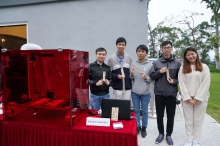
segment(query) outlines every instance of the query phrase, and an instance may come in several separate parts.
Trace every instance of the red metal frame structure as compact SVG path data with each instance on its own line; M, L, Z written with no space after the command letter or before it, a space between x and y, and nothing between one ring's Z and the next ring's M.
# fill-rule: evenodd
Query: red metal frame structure
M2 86L3 104L3 121L10 121L32 123L65 127L71 126L84 114L83 110L77 107L77 99L84 98L88 99L89 93L89 87L86 83L88 76L88 60L89 56L88 52L67 49L59 50L51 49L49 50L21 50L1 52L2 77L1 82ZM85 97L76 93L76 89L79 91L83 90Z

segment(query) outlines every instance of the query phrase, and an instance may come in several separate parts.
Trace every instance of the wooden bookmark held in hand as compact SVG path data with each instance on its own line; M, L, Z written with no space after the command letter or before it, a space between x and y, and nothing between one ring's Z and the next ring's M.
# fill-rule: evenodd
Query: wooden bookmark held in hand
M171 78L170 77L169 73L169 69L166 70L167 79Z
M125 76L123 69L124 68L121 68L121 72L123 79Z
M103 71L103 81L105 81L106 75L106 71Z
M142 73L142 71L138 68L136 66L132 65L139 73Z

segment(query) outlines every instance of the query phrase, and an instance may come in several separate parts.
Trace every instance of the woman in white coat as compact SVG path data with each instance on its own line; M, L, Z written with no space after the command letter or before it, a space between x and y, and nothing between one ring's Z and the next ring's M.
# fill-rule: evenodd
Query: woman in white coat
M200 146L199 144L201 136L203 124L207 106L208 101L210 94L209 95L210 79L210 72L208 66L205 64L201 63L198 53L195 48L191 47L190 47L185 50L184 55L183 65L181 66L178 77L182 98L183 110L185 122L185 128L188 141L186 142L184 146Z

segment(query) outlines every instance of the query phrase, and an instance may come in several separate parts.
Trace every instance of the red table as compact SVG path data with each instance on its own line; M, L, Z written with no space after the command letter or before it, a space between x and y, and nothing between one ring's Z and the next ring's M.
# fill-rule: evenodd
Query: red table
M3 146L137 146L136 119L128 120L118 120L124 124L124 128L119 130L114 130L112 126L113 122L111 121L110 127L86 126L86 117L88 116L87 114L82 117L82 119L71 128L66 128L51 126L24 123L20 122L16 122L4 121L3 124L3 133L2 137L3 141Z

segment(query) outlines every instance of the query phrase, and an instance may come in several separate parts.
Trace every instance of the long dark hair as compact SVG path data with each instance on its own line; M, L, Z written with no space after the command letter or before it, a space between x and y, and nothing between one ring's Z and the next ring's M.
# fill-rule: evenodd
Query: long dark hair
M191 67L190 66L190 62L186 59L186 55L188 51L192 51L196 53L197 55L197 57L195 63L195 69L196 71L200 71L201 72L203 70L202 63L199 58L199 55L196 49L192 47L188 47L185 51L184 53L183 68L182 73L191 73L192 71Z

